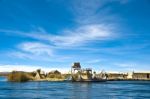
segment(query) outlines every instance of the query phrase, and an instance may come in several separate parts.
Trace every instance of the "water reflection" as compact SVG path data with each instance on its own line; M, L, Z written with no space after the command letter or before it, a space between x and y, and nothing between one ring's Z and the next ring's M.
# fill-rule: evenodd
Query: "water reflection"
M117 82L113 82L97 83L85 83L59 82L25 82L27 83L8 82L0 81L0 99L18 99L22 98L29 99L70 99L136 99L140 97L141 97L141 99L145 98L150 99L150 93L149 95L150 89L150 81L146 82L142 81L143 82L120 82L122 81Z
M7 81L7 77L3 76L0 76L0 81Z
M72 99L82 99L80 98L85 99L91 99L91 93L90 95L92 87L92 83L74 83L72 84L73 88L73 92L72 90L73 94L72 92L73 96Z

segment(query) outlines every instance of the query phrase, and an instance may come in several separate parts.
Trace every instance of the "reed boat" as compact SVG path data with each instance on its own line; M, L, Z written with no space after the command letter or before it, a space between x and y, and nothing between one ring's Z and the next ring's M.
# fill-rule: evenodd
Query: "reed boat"
M91 68L81 68L81 66L79 62L77 62L73 64L71 68L71 75L69 79L68 80L68 81L77 82L105 82L106 80L105 74L102 72L98 74L96 74L95 70L93 73Z

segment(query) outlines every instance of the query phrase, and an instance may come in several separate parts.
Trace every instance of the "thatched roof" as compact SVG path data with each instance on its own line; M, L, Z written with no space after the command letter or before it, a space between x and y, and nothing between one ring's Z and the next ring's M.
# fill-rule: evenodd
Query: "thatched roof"
M72 68L81 68L81 66L79 62L75 62L72 66Z
M62 73L57 70L53 70L48 73L49 74L60 74Z

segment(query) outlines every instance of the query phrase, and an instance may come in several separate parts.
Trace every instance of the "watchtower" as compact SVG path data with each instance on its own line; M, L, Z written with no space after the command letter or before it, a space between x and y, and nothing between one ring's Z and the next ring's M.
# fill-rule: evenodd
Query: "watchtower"
M73 80L77 80L76 79L80 80L81 78L81 66L79 62L75 62L75 64L74 62L71 68L71 75Z

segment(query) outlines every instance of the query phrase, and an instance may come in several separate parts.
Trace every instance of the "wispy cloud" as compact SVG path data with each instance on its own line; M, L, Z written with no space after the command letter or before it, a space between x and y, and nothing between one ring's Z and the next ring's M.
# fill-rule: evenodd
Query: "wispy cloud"
M23 43L22 43L19 45L18 46L19 49L25 52L31 53L35 55L45 55L45 54L49 56L52 56L53 54L53 52L51 46L41 43L35 42L25 42Z
M101 0L85 0L87 1L81 0L77 0L73 2L72 13L73 11L73 13L76 18L74 19L75 21L76 22L80 24L85 24L98 23L100 22L107 16L105 15L108 11L108 9L104 11L104 9L101 11L98 10L101 8L102 8L102 6L106 3ZM104 16L105 16L105 17L101 18L98 17L102 16L100 17ZM100 14L98 13L101 12Z
M104 40L113 39L116 35L114 34L115 26L110 24L92 24L90 25L86 25L80 26L77 28L70 30L71 29L66 29L62 31L60 31L62 32L58 34L60 35L55 35L50 33L44 32L46 31L42 28L35 30L37 31L24 32L20 31L6 30L0 30L0 32L11 33L27 37L33 38L39 40L47 41L53 45L58 46L56 47L65 46L78 46L83 45L87 43L89 43L93 41L100 41Z
M55 45L64 46L75 46L82 45L88 43L92 41L94 41L98 40L98 41L102 40L106 40L111 38L116 35L111 31L112 29L113 28L108 25L103 25L95 24L97 25L93 24L95 25L90 25L82 26L73 30L67 30L63 31L63 35L59 36L56 36L52 39L52 43L53 41Z
M76 1L71 1L71 7L70 5L71 13L76 17L73 17L73 20L76 20L75 25L77 27L73 27L70 29L64 29L60 31L58 32L60 33L51 33L47 32L44 28L38 26L36 30L32 30L28 32L21 31L17 30L16 31L12 30L0 30L0 32L4 32L10 34L14 33L24 37L29 37L38 40L46 41L55 46L60 47L66 47L80 46L96 41L100 41L105 40L112 39L118 35L116 32L116 29L118 29L116 23L108 22L108 20L114 20L114 18L117 18L118 21L120 19L115 15L111 13L110 14L110 9L106 6L105 5L111 2L122 2L119 0L112 0L108 1L102 0L74 0ZM53 35L56 34L58 35Z
M63 62L63 61L71 58L68 56L62 56L55 53L55 49L56 51L55 47L49 45L44 43L38 42L22 42L24 43L19 43L21 44L17 45L16 49L13 49L15 50L9 52L7 55L11 57L15 57L23 59L36 60L40 61L55 62Z
M23 42L17 45L17 49L11 52L11 55L9 52L9 56L14 56L19 58L35 60L52 61L63 61L69 59L70 59L71 56L61 56L57 53L54 53L59 49L75 49L83 51L94 51L97 49L93 48L88 48L83 46L88 46L88 44L92 44L96 42L102 42L106 40L111 40L116 38L117 36L118 35L114 32L115 30L115 26L110 24L92 24L90 25L83 25L73 29L66 29L62 31L56 35L52 34L53 33L48 33L45 29L37 27L37 28L38 29L27 32L22 31L4 30L0 30L0 32L4 32L8 34L14 35L31 38L37 40L33 42Z
M129 2L129 0L75 0L72 2L72 6L70 8L72 12L75 17L74 21L75 19L75 23L76 22L80 24L88 24L95 23L108 22L108 21L110 22L114 20L115 19L119 20L119 17L118 17L114 14L111 13L112 8L111 10L110 7L107 6L108 4L113 3L122 4L120 5L125 4Z
M118 35L119 33L115 31L118 29L116 23L109 22L106 20L112 20L117 17L116 16L110 13L110 9L104 6L110 2L120 2L117 0L112 0L108 1L102 0L87 0L89 1L83 0L78 0L74 1L71 1L73 5L71 5L71 10L74 15L75 15L74 20L78 21L75 26L77 27L75 27L70 28L61 30L57 33L50 33L41 26L42 27L36 27L36 29L32 29L31 31L11 30L6 30L0 29L0 32L4 32L10 35L13 35L29 38L36 40L35 42L24 42L18 45L17 46L17 50L11 53L13 54L10 55L14 55L21 58L37 59L50 60L50 58L56 59L56 56L58 59L59 54L57 57L56 52L54 55L55 50L63 48L64 49L71 49L69 48L75 49L88 50L92 51L96 49L94 48L90 48L84 47L89 45L90 44L94 44L98 42L103 42L103 41L115 39ZM90 62L93 63L98 62L98 60L94 60ZM62 58L60 59L66 59L64 58L60 57ZM99 51L99 50L100 49L96 50ZM117 19L118 21L118 16Z

